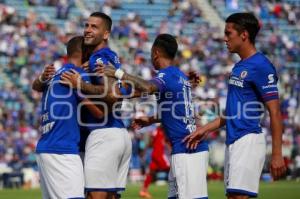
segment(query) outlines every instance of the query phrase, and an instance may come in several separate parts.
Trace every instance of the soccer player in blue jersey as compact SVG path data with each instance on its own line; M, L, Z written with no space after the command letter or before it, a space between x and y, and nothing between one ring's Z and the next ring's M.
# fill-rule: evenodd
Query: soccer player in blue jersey
M169 189L168 198L190 199L195 198L203 199L207 197L207 186L206 175L208 160L208 145L206 141L202 141L195 149L189 150L182 141L184 137L196 130L193 103L192 105L191 85L187 77L178 67L173 65L178 46L176 40L172 35L166 34L161 34L156 37L151 50L151 59L155 69L159 70L157 76L151 80L147 81L135 76L130 75L121 69L115 69L109 66L103 66L99 68L98 73L103 73L107 76L112 77L130 82L134 87L134 89L138 90L142 93L155 94L156 92L158 105L157 116L135 120L136 125L145 126L155 123L161 122L164 128L166 135L170 141L172 146L171 165L169 176Z
M86 183L85 188L88 194L88 198L95 198L99 199L112 198L118 198L117 192L125 190L131 154L131 140L127 131L121 119L117 118L119 114L113 110L113 106L119 99L113 94L113 90L120 91L120 83L114 78L104 78L95 76L91 77L92 84L86 83L80 79L78 72L68 72L62 75L62 80L67 81L71 84L73 88L79 88L88 97L92 97L100 102L102 107L105 111L105 115L103 119L98 119L89 114L86 125L91 132L87 139L85 150L84 169ZM103 13L99 12L95 12L90 15L85 25L84 32L84 43L94 49L89 61L89 73L95 73L95 68L99 62L105 64L112 63L116 69L121 67L118 56L108 46L108 39L111 31L112 21L110 17Z
M254 15L249 13L236 13L231 15L226 19L226 23L224 40L230 53L238 53L241 59L233 68L229 79L226 109L226 116L220 117L202 127L200 127L192 134L185 139L189 148L193 148L197 146L198 142L207 136L207 134L225 125L227 130L226 143L224 181L226 190L227 198L232 199L246 199L250 197L257 197L260 177L265 160L266 148L265 136L262 132L260 121L261 115L266 107L270 116L272 136L272 155L270 167L271 174L275 180L284 174L286 170L282 154L282 133L283 129L279 103L277 83L278 79L275 68L271 62L261 53L256 50L255 45L255 38L260 28L258 21Z
M61 84L60 83L60 76L64 71L75 70L80 74L85 74L84 70L78 67L82 65L82 54L83 36L78 36L71 39L67 45L67 49L68 63L54 73L53 68L48 66L41 77L34 81L33 86L34 90L43 91L41 113L41 128L42 134L36 146L37 160L39 168L43 198L84 198L84 182L83 165L78 153L79 153L80 129L77 121L78 103L88 101L82 98L77 92ZM88 82L90 81L87 75L83 75L83 79ZM88 105L89 108L97 108L92 105Z

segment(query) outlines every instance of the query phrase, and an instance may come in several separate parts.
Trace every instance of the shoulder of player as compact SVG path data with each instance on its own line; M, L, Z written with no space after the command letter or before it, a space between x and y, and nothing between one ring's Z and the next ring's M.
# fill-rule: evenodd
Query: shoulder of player
M250 61L255 65L262 65L272 67L273 65L269 59L262 53L257 53L257 56L253 57L255 58Z
M155 77L154 79L159 79L160 82L161 80L164 84L171 85L169 86L173 85L174 82L178 82L177 81L180 77L181 75L182 77L181 73L177 72L179 71L171 67L166 67L168 68L164 68L160 70L159 71Z
M260 62L258 62L254 65L253 66L254 71L258 73L276 73L276 70L274 66L270 61L270 60L265 57L264 59L260 60Z
M85 70L79 67L74 67L73 69L80 73L80 74L84 74L87 73Z
M99 61L102 63L107 64L109 62L113 63L114 65L120 63L119 58L116 52L113 51L109 48L103 48L97 51L92 54L89 60L90 64L92 64L98 62L98 59L100 59Z
M88 75L84 75L88 73L83 69L79 67L72 64L71 64L66 67L68 67L66 71L68 71L72 69L79 73L81 76L85 76L83 75L87 76Z
M260 52L257 56L253 57L253 59L248 60L245 62L240 62L235 65L234 68L238 68L241 67L246 69L244 70L250 70L247 72L261 73L269 72L273 72L276 71L274 66L273 65L267 57L261 53Z
M171 67L164 68L160 70L159 70L158 74L164 74L170 76L175 76L182 75L186 76L185 75L178 67L174 66L169 66Z
M102 48L94 52L91 56L92 57L103 57L107 54L111 54L112 55L117 56L117 53L109 48L110 47L104 47L106 48Z

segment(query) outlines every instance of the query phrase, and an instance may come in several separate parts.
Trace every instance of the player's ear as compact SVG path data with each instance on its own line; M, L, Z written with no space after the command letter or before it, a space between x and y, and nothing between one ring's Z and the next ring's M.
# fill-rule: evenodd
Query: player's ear
M242 40L244 41L248 40L246 39L249 38L249 33L248 32L244 30L241 35Z
M110 36L110 32L109 31L105 31L104 36L103 34L103 39L108 40L109 36Z
M159 55L159 49L158 48L154 48L153 51L154 58L155 57Z
M164 50L163 50L160 48L156 48L156 51L158 52L156 52L158 56L164 56L165 54Z

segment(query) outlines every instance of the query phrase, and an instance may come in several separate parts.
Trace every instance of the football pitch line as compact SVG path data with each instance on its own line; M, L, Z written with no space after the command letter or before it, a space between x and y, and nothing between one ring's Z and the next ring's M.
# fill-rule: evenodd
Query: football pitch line
M280 181L278 182L267 183L265 182L261 182L259 197L259 199L300 199L300 182L292 181ZM41 193L39 189L28 190L20 189L4 189L0 191L0 199L41 199ZM224 193L223 182L214 182L210 181L208 184L209 195L209 199L225 199ZM167 199L167 185L161 186L151 185L150 191L154 199ZM141 199L138 195L139 191L141 185L131 184L127 186L126 192L122 196L123 199Z

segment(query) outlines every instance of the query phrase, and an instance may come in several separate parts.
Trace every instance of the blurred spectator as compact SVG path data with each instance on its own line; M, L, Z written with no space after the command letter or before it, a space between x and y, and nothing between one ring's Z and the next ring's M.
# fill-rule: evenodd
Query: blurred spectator
M71 0L59 0L57 5L56 6L57 16L55 16L59 19L68 19L68 17L70 10L73 5L73 1Z

